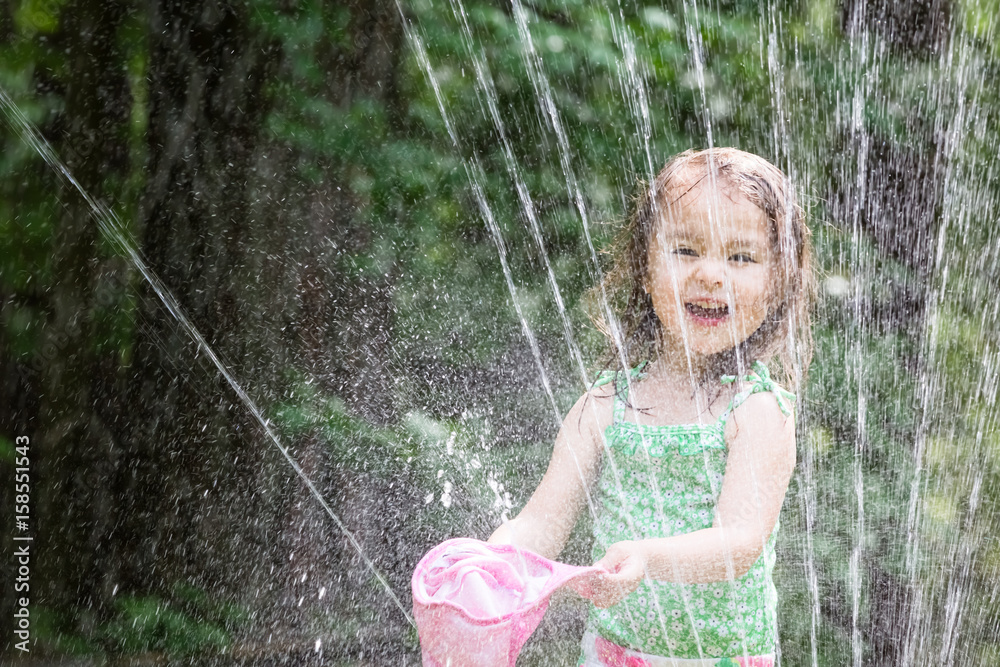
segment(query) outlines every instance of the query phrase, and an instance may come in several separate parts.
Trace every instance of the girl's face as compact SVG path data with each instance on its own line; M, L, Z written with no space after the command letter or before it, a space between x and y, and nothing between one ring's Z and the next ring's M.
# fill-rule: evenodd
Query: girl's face
M650 293L654 309L662 325L667 352L680 352L686 347L692 357L703 357L728 350L749 337L764 321L772 301L776 263L765 214L735 189L720 181L714 189L706 178L697 184L667 211L663 212L648 249L648 274L646 290Z

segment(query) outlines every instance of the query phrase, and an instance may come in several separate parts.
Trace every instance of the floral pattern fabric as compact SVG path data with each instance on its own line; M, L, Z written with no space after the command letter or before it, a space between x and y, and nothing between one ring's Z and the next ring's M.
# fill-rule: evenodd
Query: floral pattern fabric
M775 655L742 656L735 658L710 658L694 659L674 658L647 654L619 646L589 632L584 638L583 655L581 666L586 667L775 667Z
M725 420L750 394L768 390L774 394L783 412L788 410L785 400L795 398L772 382L765 366L757 361L751 374L739 379L745 385L718 421L707 424L653 426L624 421L624 398L631 378L641 377L641 366L618 377L613 421L605 433L606 448L598 485L598 514L594 527L593 559L598 560L614 542L675 536L711 527L726 465ZM775 653L777 593L772 581L775 539L779 527L777 522L761 555L745 575L732 581L696 584L682 584L646 580L632 594L610 609L591 608L587 631L617 646L646 654L681 659L730 659L716 664L757 664L746 660ZM606 373L596 384L610 381ZM723 382L734 382L737 378L725 377Z

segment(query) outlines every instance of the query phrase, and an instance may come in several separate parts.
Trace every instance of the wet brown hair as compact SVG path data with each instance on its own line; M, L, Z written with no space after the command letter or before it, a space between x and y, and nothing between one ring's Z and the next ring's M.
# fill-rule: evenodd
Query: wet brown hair
M775 377L794 390L803 378L811 361L812 345L809 313L814 293L810 233L787 177L776 167L759 156L732 148L717 148L698 151L689 150L670 158L651 185L643 185L633 210L611 248L612 263L603 281L587 295L592 319L607 338L607 350L601 369L621 368L623 356L630 367L658 355L663 328L644 287L648 281L648 249L659 222L690 190L706 179L715 189L730 188L758 207L766 215L772 246L777 256L777 273L772 284L772 304L764 321L756 331L733 348L715 355L708 365L708 377L698 378L704 383L721 374L744 374L755 359L770 365Z

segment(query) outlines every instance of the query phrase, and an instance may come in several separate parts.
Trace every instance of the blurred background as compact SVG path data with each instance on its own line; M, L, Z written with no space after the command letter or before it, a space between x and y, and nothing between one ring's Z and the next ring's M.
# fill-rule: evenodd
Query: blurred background
M485 537L525 502L544 472L558 423L598 369L603 343L581 301L606 267L606 249L640 186L674 153L690 147L735 146L767 157L793 178L813 229L819 275L815 359L799 399L799 463L783 509L777 568L781 662L785 665L977 665L999 660L1000 478L997 406L1000 359L1000 181L997 177L1000 41L997 0L691 0L647 4L622 0L412 0L327 3L314 0L11 0L0 4L0 466L2 660L6 664L230 664L419 665L419 642L410 621L409 575L424 552L450 536ZM30 440L31 653L15 648L15 463L19 436ZM574 666L586 607L570 594L558 597L518 664ZM583 521L561 560L589 563L588 525Z

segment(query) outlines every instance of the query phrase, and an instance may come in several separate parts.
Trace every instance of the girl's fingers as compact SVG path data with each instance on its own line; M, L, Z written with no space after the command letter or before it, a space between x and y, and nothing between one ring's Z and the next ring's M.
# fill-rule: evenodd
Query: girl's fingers
M609 573L613 573L617 571L619 563L624 560L625 557L609 551L605 556L594 564L597 567L603 568Z
M606 582L608 586L616 590L623 591L622 595L627 595L636 589L644 577L644 573L641 567L637 568L630 565L607 579Z
M605 575L600 573L596 573L570 581L568 586L582 596L591 600L594 596L595 587L599 579Z
M587 595L598 608L606 608L612 606L636 589L645 575L645 558L640 544L632 540L611 545L603 557L594 564L607 570L607 574L596 575L592 580L591 595Z
M618 603L622 599L635 590L644 577L644 567L638 558L627 558L620 562L616 571L606 575L595 577L591 599L598 608L606 608Z
M603 558L596 562L595 565L603 568L612 573L617 571L621 563L630 557L632 549L631 550L632 542L620 542L612 545L608 549Z

